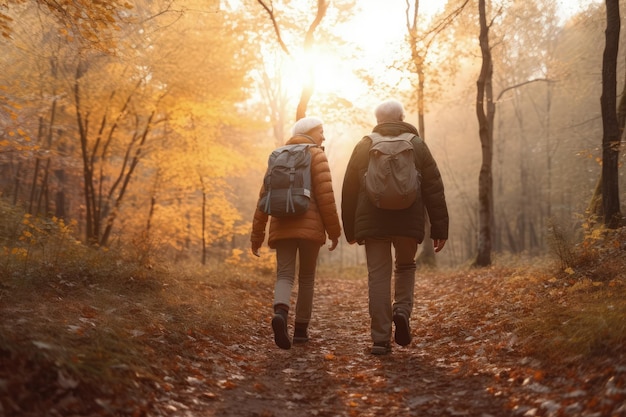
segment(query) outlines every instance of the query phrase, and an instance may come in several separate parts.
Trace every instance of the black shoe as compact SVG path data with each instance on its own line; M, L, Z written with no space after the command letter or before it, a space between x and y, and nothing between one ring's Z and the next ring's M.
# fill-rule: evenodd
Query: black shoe
M282 349L291 349L291 342L290 342L287 330L287 321L286 319L287 313L282 311L277 311L274 315L272 319L272 327L274 334L274 338L276 345Z
M293 344L300 344L308 342L309 339L307 330L308 326L308 323L295 323L294 330Z
M409 320L405 312L400 310L396 310L393 315L393 321L395 325L395 341L398 345L403 346L408 346L411 342L411 333L409 325Z
M375 342L372 347L371 350L371 354L376 355L385 355L390 353L391 351L391 344L388 342Z

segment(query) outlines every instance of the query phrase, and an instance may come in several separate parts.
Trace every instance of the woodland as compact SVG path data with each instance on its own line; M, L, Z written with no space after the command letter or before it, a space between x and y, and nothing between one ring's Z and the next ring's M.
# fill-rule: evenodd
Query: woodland
M1 91L0 191L7 200L25 207L30 214L54 217L72 225L77 238L94 245L132 244L137 240L157 246L167 258L208 261L247 252L249 227L269 151L286 140L298 111L322 117L326 125L326 146L338 201L345 166L353 145L374 126L372 110L379 100L394 96L407 104L407 120L419 127L443 173L451 216L450 240L438 263L459 266L475 260L483 224L490 224L491 253L533 256L547 252L550 230L557 228L568 234L578 235L601 174L603 127L601 110L603 46L606 20L604 4L595 4L562 22L556 13L557 2L495 2L487 8L492 59L490 164L492 191L488 221L484 221L479 194L479 176L484 160L475 104L482 57L478 41L480 29L477 3L451 2L428 20L415 7L412 14L400 7L383 9L384 18L395 19L400 38L368 36L366 45L354 43L370 22L360 18L370 5L338 0L327 6L320 20L316 2L281 3L168 1L83 3L79 2L11 1L1 11L3 38ZM343 244L324 261L357 264L363 259L359 248ZM624 59L616 59L617 92L623 87Z
M0 2L0 358L0 416L301 416L454 416L626 416L626 302L626 238L620 198L626 189L621 148L626 116L626 59L620 11L626 10L626 1L581 1L578 9L564 16L556 0L338 1L318 0L7 0ZM375 124L373 109L380 100L399 98L435 157L443 177L450 216L450 234L445 250L435 256L428 238L420 248L413 344L382 359L368 356L365 255L362 247L341 240L336 251L321 249L311 344L282 353L272 344L270 321L275 257L265 245L258 259L249 253L250 226L269 152L289 139L291 125L302 116L315 115L324 119L325 145L339 207L344 170L353 147Z

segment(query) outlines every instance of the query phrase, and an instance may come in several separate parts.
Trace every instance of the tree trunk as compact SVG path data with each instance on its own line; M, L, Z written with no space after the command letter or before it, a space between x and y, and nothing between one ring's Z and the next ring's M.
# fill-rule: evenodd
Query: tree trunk
M59 189L55 195L55 216L60 219L67 220L67 205L66 201L65 188L66 177L65 174L65 170L62 168L54 171L54 175L59 185Z
M15 206L19 200L19 196L21 185L21 179L22 165L21 161L18 161L16 170L15 179L13 187L13 205Z
M76 69L74 84L74 92L75 107L79 136L81 147L81 154L83 165L83 188L85 203L85 239L90 244L95 244L98 242L99 230L97 208L95 202L95 193L93 181L93 164L90 155L88 140L88 115L84 114L82 106L80 79L84 73L83 63L79 62Z
M314 62L307 62L305 65L307 73L307 79L303 87L299 103L297 107L296 116L296 120L298 120L305 117L309 101L313 94L315 86L314 70L316 63ZM318 0L317 13L315 19L311 24L305 36L304 45L305 54L310 52L314 43L314 32L321 22L325 15L330 3L329 0Z
M206 232L206 225L207 195L204 182L202 177L200 174L200 180L202 188L202 196L201 219L201 243L202 247L201 262L202 265L206 265L207 255Z
M136 168L141 161L143 148L151 131L153 119L157 110L153 110L146 122L146 126L138 137L140 138L135 149L132 157L129 161L127 170L121 169L119 178L121 186L114 201L114 208L107 217L106 226L98 243L102 246L107 246L109 238L118 214L127 189L130 182L133 177ZM129 155L135 141L131 141L128 147L127 155ZM115 184L108 193L110 197L116 189ZM137 130L140 128L137 125Z
M620 21L619 0L606 0L606 12L607 22L605 34L606 43L603 56L601 105L603 126L602 151L602 204L604 215L604 224L611 229L619 227L621 220L618 178L618 172L620 137L616 106L616 73L620 28Z
M28 210L29 214L35 214L34 209L35 201L38 200L37 196L37 192L39 179L39 175L40 165L41 161L39 157L36 157L35 164L31 186ZM41 117L39 118L38 137L38 143L43 142L43 118Z
M479 40L482 54L482 60L481 71L477 83L477 92L476 109L479 126L479 134L482 152L482 162L479 177L479 220L478 253L474 265L480 267L489 266L491 262L493 217L493 186L492 167L493 145L493 123L495 112L493 97L492 81L493 69L491 53L489 43L489 29L486 19L485 0L479 0L480 32Z

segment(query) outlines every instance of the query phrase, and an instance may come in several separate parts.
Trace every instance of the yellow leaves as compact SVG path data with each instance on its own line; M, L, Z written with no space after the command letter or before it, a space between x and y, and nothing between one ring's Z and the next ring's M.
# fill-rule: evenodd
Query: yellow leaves
M8 247L3 247L5 254L9 254L16 257L21 257L25 258L26 257L28 252L25 248L21 248L15 247L9 249Z
M19 127L7 130L7 136L12 140L4 139L0 140L0 146L4 146L8 147L11 146L17 150L22 150L27 148L24 148L24 143L30 143L32 139L26 131ZM18 114L13 111L9 111L11 119L16 120ZM2 98L0 95L0 101Z
M242 250L238 249L233 249L231 255L226 261L227 264L236 265L240 263L241 261L241 256L243 252Z
M603 283L598 281L594 281L588 278L583 278L575 283L570 289L570 291L588 290L594 288L602 287Z
M261 257L254 257L249 250L245 251L238 249L233 249L230 257L225 260L225 263L240 268L246 268L252 271L259 272L266 274L270 274L274 272L275 268L275 253L271 251L268 247L262 247L259 252Z

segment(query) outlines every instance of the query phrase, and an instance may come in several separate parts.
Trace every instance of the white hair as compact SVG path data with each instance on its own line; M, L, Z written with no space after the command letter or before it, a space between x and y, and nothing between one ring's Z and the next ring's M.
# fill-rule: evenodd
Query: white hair
M377 120L377 123L390 122L396 122L404 120L404 111L402 103L397 100L393 99L389 99L384 101L377 106L375 112L375 116Z
M314 117L304 117L295 123L292 128L292 135L300 134L304 134L317 127L323 124L323 122L320 118Z

